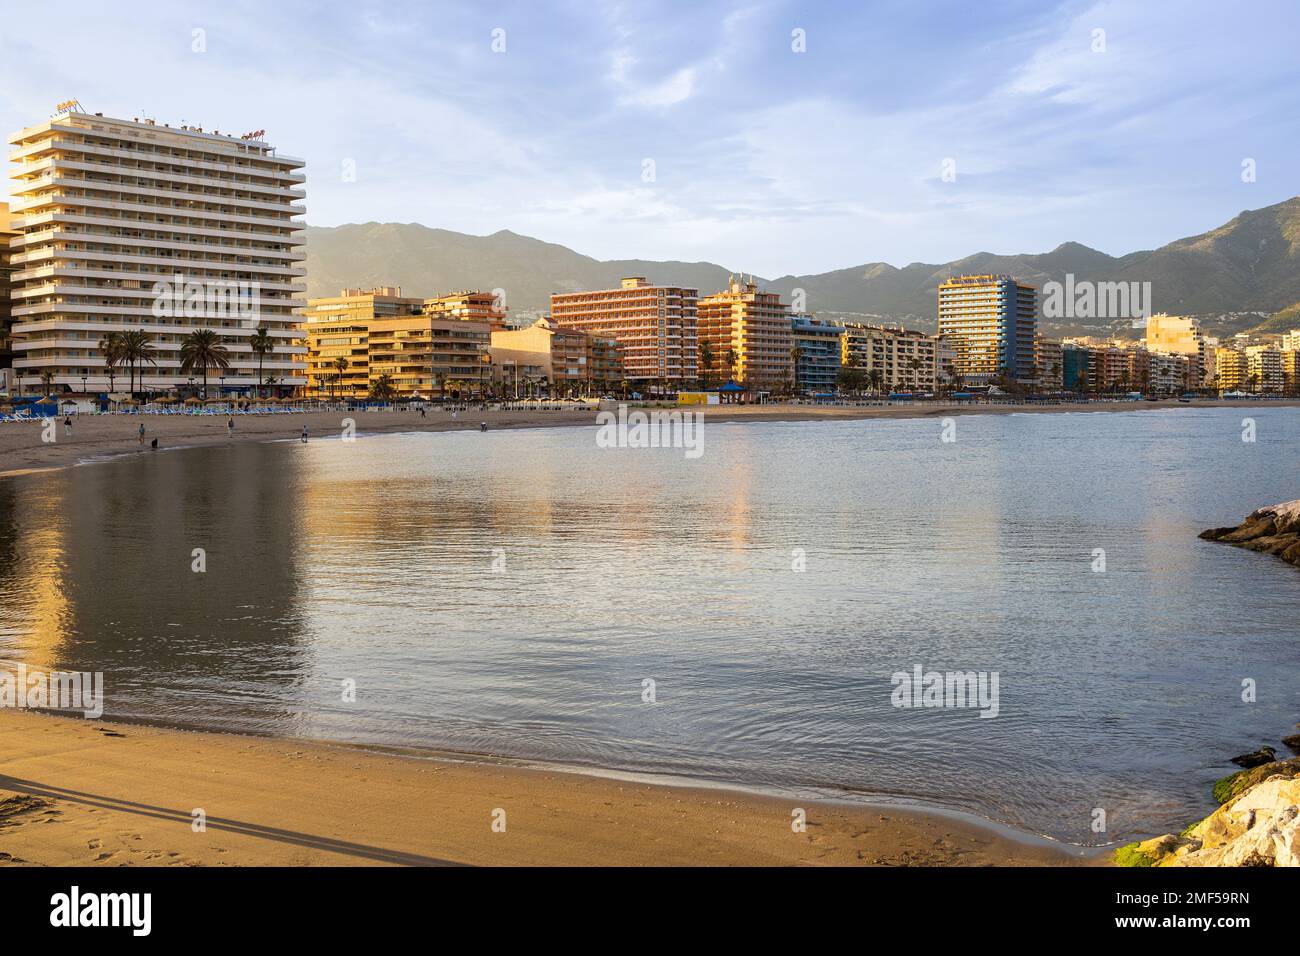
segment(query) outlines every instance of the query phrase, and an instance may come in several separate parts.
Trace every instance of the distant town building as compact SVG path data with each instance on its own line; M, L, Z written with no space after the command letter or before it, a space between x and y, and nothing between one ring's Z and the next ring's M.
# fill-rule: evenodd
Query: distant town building
M793 339L791 314L777 293L762 292L751 278L748 282L733 276L725 291L701 297L697 306L697 327L701 347L707 342L707 354L711 356L710 373L715 377L723 376L732 378L752 389L778 389L794 385L792 353Z
M1148 317L1145 335L1145 345L1152 351L1189 355L1195 358L1195 372L1191 386L1197 386L1207 381L1213 373L1213 347L1206 340L1197 321L1191 317L1171 316L1161 313Z
M180 351L186 335L203 328L220 334L230 365L221 371L226 391L246 391L258 384L259 367L284 390L306 384L296 313L303 305L304 161L283 154L256 134L236 137L189 126L174 128L147 120L121 120L71 109L11 136L13 254L22 267L13 273L12 340L14 369L30 388L47 372L55 388L107 390L111 381L99 343L107 332L143 331L150 337L155 359L139 369L145 391L185 386L193 374L181 371ZM259 328L267 330L275 346L262 357L253 351L248 337Z
M1254 391L1266 393L1280 393L1284 386L1284 373L1282 351L1273 345L1246 347L1245 352L1247 363L1247 385Z
M672 389L697 380L697 290L679 287L651 285L644 276L624 278L619 289L551 294L551 318L561 326L616 339L621 349L625 376L632 383L662 382Z
M1283 377L1283 390L1290 395L1300 394L1300 348L1284 349L1282 353Z
M1300 329L1293 329L1283 334L1280 346L1283 351L1300 351Z
M433 317L487 322L494 328L506 328L507 310L499 301L497 295L491 292L474 290L450 293L441 296L424 299L421 308L421 313Z
M1000 376L1027 384L1032 381L1036 328L1036 289L1008 275L955 275L938 286L938 334L952 341L957 354L954 368L965 384L985 384Z
M845 331L842 327L804 315L794 315L792 319L792 332L795 361L795 384L798 391L806 393L821 394L835 392L838 375L841 367L842 341Z
M1091 349L1083 345L1067 341L1062 344L1062 387L1067 391L1083 392L1089 388L1090 379Z
M1037 335L1035 339L1035 355L1034 364L1037 371L1036 381L1040 388L1051 391L1059 390L1063 387L1062 346L1060 342Z
M1219 391L1228 391L1241 390L1247 388L1249 372L1246 355L1237 349L1221 346L1216 349L1216 372L1215 385Z

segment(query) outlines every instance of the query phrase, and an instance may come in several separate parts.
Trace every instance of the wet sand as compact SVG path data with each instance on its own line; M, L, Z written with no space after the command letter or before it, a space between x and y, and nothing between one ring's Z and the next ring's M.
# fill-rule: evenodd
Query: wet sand
M104 866L427 865L1097 865L1101 857L975 825L964 820L906 809L762 796L734 790L642 783L479 760L407 756L312 742L181 731L0 710L0 865ZM807 830L796 833L791 826L794 808L806 810ZM195 832L195 810L206 816L206 830ZM504 811L505 832L492 829L498 811Z
M344 418L354 418L358 435L412 431L476 430L483 421L492 429L595 424L595 411L463 411L454 420L450 412L438 410L422 419L416 411L346 412L330 411L237 416L234 436L227 435L226 416L105 415L75 417L72 435L66 435L59 419L55 442L42 442L43 426L39 423L0 423L0 477L71 465L97 457L150 451L150 441L157 437L160 448L256 441L298 439L305 424L312 440L340 435ZM1268 402L1198 402L1188 405L1172 400L1159 402L1128 402L1021 406L1017 405L819 406L774 404L745 406L683 407L705 413L707 422L849 420L853 419L939 417L950 415L1083 412L1127 412L1219 406L1240 407L1244 410L1265 407L1300 407L1300 400ZM142 420L147 428L143 446L137 439L137 429Z

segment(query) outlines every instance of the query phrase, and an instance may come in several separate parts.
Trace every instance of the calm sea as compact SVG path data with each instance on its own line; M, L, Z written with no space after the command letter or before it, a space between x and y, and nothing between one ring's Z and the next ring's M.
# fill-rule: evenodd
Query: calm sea
M937 420L708 424L702 458L671 449L601 449L591 428L397 435L153 452L56 472L0 480L0 656L52 668L105 672L109 717L249 732L475 752L841 795L890 795L931 802L1080 844L1178 829L1212 809L1210 783L1234 769L1225 758L1293 732L1300 713L1300 571L1281 561L1195 538L1204 527L1236 523L1255 506L1300 497L1300 410L1248 408L960 417L948 443ZM999 715L989 720L970 708L903 709L891 705L891 674L914 669L997 673ZM1256 418L1257 442L1241 441L1243 415ZM1094 807L1107 810L1108 833L1091 832ZM1257 701L1242 701L1243 679L1255 681Z

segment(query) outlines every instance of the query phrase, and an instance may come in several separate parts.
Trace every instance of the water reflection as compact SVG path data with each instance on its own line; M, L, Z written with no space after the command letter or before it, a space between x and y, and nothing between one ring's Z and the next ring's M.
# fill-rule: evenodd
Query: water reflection
M1293 609L1300 578L1284 563L1195 540L1199 528L1236 519L1251 505L1293 497L1298 427L1294 412L1261 409L1259 445L1243 447L1234 411L961 418L956 444L941 444L936 420L709 426L704 458L688 461L678 451L598 451L587 429L444 433L145 453L120 461L0 481L0 652L49 667L106 672L109 715L250 731L477 751L758 783L913 795L1085 843L1093 807L1108 807L1113 837L1180 826L1205 810L1209 782L1228 771L1221 758L1284 732L1295 719L1280 694L1245 708L1236 693L1242 675L1263 675L1285 688L1300 678ZM1001 672L1001 717L891 708L889 674L915 666ZM644 680L655 680L658 704L642 703ZM1095 549L1106 550L1106 573L1091 570ZM205 550L206 572L192 571L194 548Z

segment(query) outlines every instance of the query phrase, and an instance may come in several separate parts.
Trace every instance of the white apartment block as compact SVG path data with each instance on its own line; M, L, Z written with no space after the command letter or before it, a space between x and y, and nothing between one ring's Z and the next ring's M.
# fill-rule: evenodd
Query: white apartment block
M105 333L143 330L150 337L156 363L143 365L142 391L167 390L201 377L201 372L181 374L179 352L185 335L202 328L221 334L230 368L209 370L209 392L214 392L220 377L227 391L248 389L257 383L258 357L249 346L249 335L261 326L274 338L274 349L262 357L262 375L283 391L305 384L305 348L296 329L296 310L304 306L303 187L302 160L278 154L257 132L240 137L68 110L11 136L13 239L12 251L15 372L30 392L49 371L54 388L107 390L109 381L99 344ZM115 385L124 391L127 372L119 367Z

